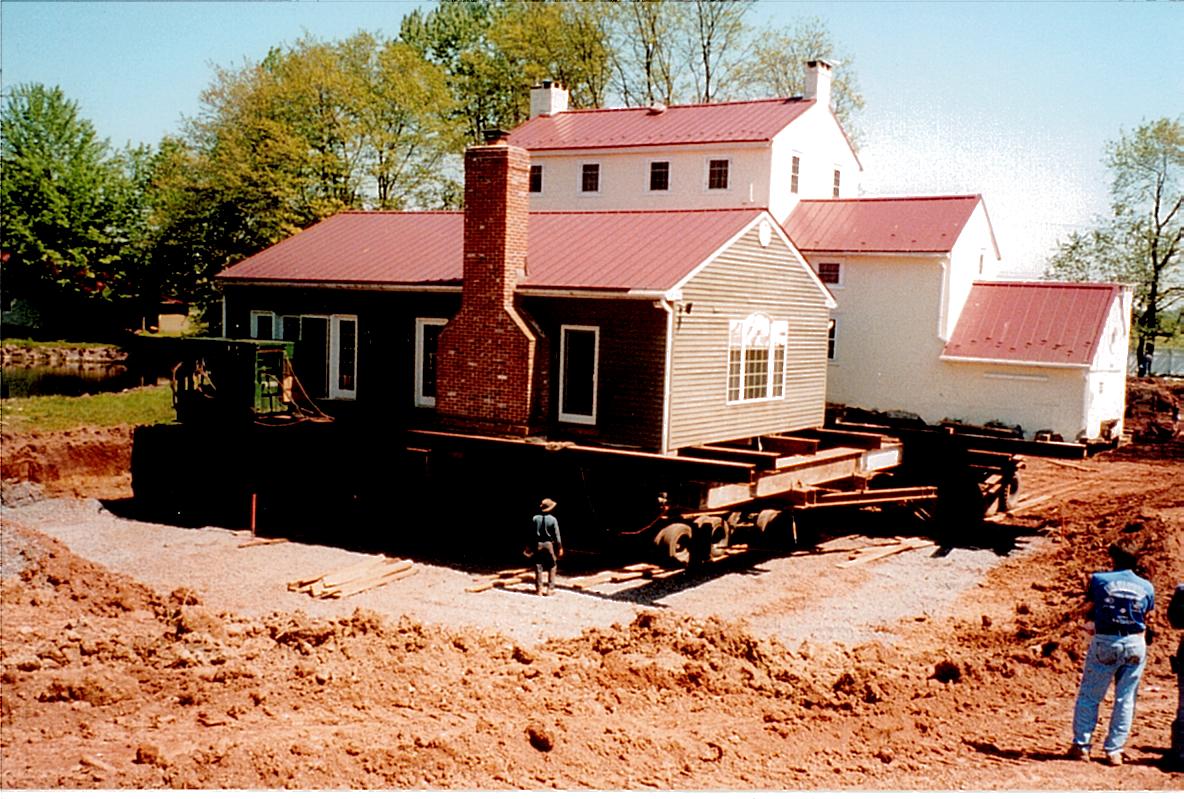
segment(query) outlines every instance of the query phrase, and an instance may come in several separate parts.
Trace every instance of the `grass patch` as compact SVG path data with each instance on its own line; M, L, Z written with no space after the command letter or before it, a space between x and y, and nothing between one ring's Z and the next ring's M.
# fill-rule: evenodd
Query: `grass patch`
M73 429L86 426L99 427L111 427L121 425L145 425L175 421L170 385L162 385L128 390L115 393L100 393L84 397L42 396L0 400L0 428L5 432L43 432Z

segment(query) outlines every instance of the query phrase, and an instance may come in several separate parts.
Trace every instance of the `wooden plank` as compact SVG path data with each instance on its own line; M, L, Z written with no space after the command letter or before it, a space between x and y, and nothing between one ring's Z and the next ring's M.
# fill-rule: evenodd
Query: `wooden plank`
M837 567L845 569L852 566L864 564L897 554L934 545L932 541L921 539L913 539L894 546L883 547L878 550L838 565Z
M285 543L291 543L287 538L253 538L238 544L238 548L245 548Z
M773 468L781 453L774 451L763 451L734 447L727 447L711 445L690 447L679 450L680 454L689 457L700 457L737 462L763 468Z
M817 453L819 446L819 440L810 438L776 435L762 436L760 441L770 449L786 455L812 455Z
M610 582L617 572L611 571L603 571L592 575L572 579L569 584L574 587L582 589L605 583Z
M369 568L371 564L377 563L386 559L383 555L368 557L362 561L330 571L324 572L313 577L306 578L288 583L288 590L295 591L307 590L311 585L321 582L326 578L332 576L339 576L347 574L352 570L363 571Z
M345 598L375 588L380 587L410 574L416 565L410 561L401 561L398 566L382 574L363 580L351 582L350 584L337 587L335 590L325 595L325 598Z
M633 572L656 571L661 570L662 567L648 563L638 563L623 567L620 571Z
M378 556L378 558L362 562L324 576L321 581L324 586L330 588L346 584L359 579L364 579L384 570L389 566L411 562L397 559Z

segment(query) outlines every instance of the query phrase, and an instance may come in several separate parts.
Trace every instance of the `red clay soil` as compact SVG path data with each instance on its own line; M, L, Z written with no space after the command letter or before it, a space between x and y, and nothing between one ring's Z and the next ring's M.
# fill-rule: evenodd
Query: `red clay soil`
M526 649L490 632L437 629L406 618L394 623L364 612L330 621L283 613L255 620L210 612L182 586L166 597L74 555L52 538L6 521L0 652L0 787L61 788L839 789L1182 790L1184 777L1160 767L1176 697L1167 661L1177 634L1166 630L1153 645L1125 767L1063 760L1085 636L1077 620L1083 576L1105 564L1104 545L1115 539L1135 539L1149 556L1153 581L1163 598L1184 574L1184 461L1137 450L1100 456L1083 464L1032 460L1026 477L1029 506L1016 511L1021 522L1044 533L1048 544L1006 561L946 619L904 620L895 645L784 647L721 618L695 619L643 611L632 623Z

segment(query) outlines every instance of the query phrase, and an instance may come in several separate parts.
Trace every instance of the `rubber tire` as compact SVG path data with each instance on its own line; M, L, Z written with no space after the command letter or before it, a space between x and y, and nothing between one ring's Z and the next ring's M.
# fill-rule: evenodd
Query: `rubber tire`
M695 520L696 527L706 526L710 528L710 551L713 556L719 554L730 545L731 529L726 520L716 516L701 516Z
M689 564L691 557L692 535L692 528L684 523L672 523L663 528L655 537L654 541L657 548L659 558L669 563L682 566Z

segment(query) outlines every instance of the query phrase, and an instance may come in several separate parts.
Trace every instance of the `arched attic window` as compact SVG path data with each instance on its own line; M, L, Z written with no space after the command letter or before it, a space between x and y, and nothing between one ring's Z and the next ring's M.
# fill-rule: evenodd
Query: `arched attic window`
M729 403L783 398L785 394L785 372L788 336L788 321L774 321L764 313L754 313L742 320L732 320L729 326L729 357L727 399Z

